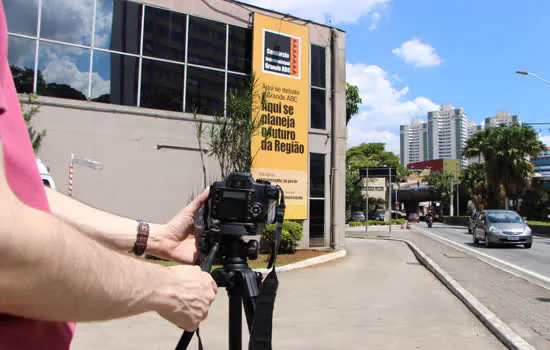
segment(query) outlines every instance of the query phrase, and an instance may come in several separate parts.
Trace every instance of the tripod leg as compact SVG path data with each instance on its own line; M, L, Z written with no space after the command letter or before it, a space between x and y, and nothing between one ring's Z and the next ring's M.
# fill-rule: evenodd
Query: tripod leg
M229 350L242 350L242 297L238 289L228 288L227 291L229 298Z

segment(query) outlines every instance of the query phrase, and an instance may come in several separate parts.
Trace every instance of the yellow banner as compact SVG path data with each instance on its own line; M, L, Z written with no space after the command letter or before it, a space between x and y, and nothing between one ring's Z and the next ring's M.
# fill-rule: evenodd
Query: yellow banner
M307 219L308 191L308 156L309 100L309 34L308 27L255 13L254 18L254 27L253 70L261 93L265 92L266 96L259 115L262 125L259 132L252 140L252 153L256 152L252 172L255 179L264 179L283 188L287 206L285 219Z

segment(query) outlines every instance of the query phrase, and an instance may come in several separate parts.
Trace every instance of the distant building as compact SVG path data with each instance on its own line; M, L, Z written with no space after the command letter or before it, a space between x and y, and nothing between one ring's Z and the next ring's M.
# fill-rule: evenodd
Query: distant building
M401 164L405 165L412 162L418 162L424 160L426 157L427 124L418 119L412 121L410 125L402 125L400 128L400 136L401 140L400 142Z
M509 126L517 124L522 125L518 115L510 115L507 111L502 111L497 113L495 117L489 117L485 118L484 126L483 124L484 129L491 127L497 127L502 125L505 126Z

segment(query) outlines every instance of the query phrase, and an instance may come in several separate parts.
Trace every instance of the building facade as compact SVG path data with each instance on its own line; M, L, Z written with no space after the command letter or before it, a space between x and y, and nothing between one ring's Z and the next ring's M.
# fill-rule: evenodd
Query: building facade
M510 115L507 111L502 111L497 113L495 117L491 117L485 118L483 127L485 128L503 126L521 125L521 121L518 115Z
M479 129L473 122L468 119L464 109L455 109L451 104L444 104L439 111L433 111L428 113L428 119L426 124L419 120L414 120L410 125L402 125L400 129L401 143L401 165L406 166L410 163L420 162L437 159L461 159L461 167L467 167L468 161L462 156L464 148L469 137Z
M102 170L74 166L73 197L95 207L129 217L163 223L170 218L206 186L220 178L220 164L208 151L208 139L199 147L196 127L201 123L207 128L215 123L215 116L224 116L229 92L242 90L253 75L267 81L273 74L287 79L283 88L274 86L268 97L275 107L277 98L286 113L302 107L303 114L292 116L276 116L288 130L301 122L305 131L300 167L304 169L306 183L300 185L304 195L288 195L290 202L300 203L306 210L303 217L304 235L299 247L340 247L344 244L346 122L345 33L337 29L253 6L221 0L151 0L137 1L115 0L4 0L9 32L9 60L18 93L37 93L42 108L33 119L35 129L48 131L38 155L52 174L60 191L67 193L71 155L101 162ZM256 31L265 19L277 22L277 26ZM281 151L293 162L290 139L289 146ZM275 176L284 188L294 180ZM300 35L291 33L294 25L301 28ZM206 173L202 171L201 154L203 150ZM306 89L295 87L303 83Z

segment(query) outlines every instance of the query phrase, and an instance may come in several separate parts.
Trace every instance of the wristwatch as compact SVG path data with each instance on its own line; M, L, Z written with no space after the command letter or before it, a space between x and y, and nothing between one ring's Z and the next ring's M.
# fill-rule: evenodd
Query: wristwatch
M143 221L138 221L137 234L136 242L135 243L133 249L133 253L137 256L142 256L146 249L149 233L149 225L147 222Z

